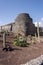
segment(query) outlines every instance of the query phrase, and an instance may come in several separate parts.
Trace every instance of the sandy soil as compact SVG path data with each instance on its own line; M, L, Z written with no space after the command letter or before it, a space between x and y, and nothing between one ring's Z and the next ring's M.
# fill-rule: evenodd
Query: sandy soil
M20 47L12 46L13 50L11 51L6 51L8 52L1 50L3 49L2 45L2 41L0 36L0 65L18 65L26 63L27 61L31 61L30 60L35 58L38 57L43 54L43 42L40 43L36 42L36 44L30 44L29 47ZM13 37L11 35L10 37L6 37L8 38L7 41L9 40L10 44L13 40ZM40 40L43 40L43 36L42 39Z
M42 43L38 43L29 45L29 47L14 47L13 46L14 50L5 52L5 51L2 50L2 43L0 41L0 65L18 65L23 64L30 60L35 58L43 54L43 41Z

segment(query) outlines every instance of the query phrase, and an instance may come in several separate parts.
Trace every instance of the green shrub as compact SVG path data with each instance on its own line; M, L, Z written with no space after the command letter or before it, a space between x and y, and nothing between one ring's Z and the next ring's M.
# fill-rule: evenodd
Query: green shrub
M20 37L19 40L20 46L22 47L26 47L27 46L26 39L24 37Z
M14 41L13 45L18 46L19 45L17 35L14 39Z
M15 37L14 41L14 45L22 47L27 47L28 46L26 42L26 39L25 38L21 36L22 37Z

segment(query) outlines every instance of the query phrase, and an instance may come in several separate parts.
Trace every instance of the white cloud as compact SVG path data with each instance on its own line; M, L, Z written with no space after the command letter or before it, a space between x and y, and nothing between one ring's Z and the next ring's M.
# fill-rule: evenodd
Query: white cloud
M34 23L37 28L37 22L34 22ZM39 26L41 26L41 22L39 22Z
M42 16L41 21L43 21L43 17Z
M40 26L43 27L43 23L42 21Z
M36 22L34 22L35 26L37 26L37 22L39 22L39 26L42 27L43 27L43 17L41 18L40 19L40 20Z

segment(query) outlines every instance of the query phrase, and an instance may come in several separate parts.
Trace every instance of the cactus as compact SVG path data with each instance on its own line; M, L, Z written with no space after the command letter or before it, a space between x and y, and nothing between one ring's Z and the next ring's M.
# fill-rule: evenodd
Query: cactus
M40 38L39 35L40 37L39 32L39 22L37 22L37 28L38 40L40 43Z
M5 31L3 34L3 48L5 48L5 44L6 40L5 35Z

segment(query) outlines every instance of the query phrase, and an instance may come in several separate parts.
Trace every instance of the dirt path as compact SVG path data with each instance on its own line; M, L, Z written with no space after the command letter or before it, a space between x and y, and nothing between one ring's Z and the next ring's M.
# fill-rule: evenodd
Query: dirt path
M39 43L33 44L28 47L23 47L25 48L21 47L14 47L14 50L12 51L7 51L9 52L2 51L1 44L0 42L0 65L18 65L23 64L30 60L35 58L43 54L43 43Z

